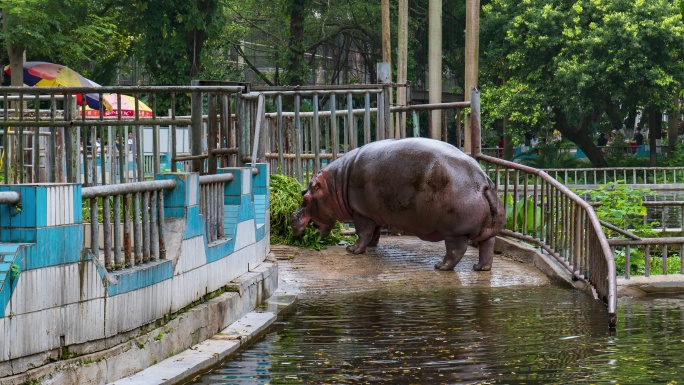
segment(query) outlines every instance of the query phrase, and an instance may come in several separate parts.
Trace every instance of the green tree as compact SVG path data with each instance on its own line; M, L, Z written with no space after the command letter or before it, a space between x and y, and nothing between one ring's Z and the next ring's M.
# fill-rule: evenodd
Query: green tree
M235 25L234 31L240 30L242 34L233 35L231 43L249 69L253 71L261 81L271 85L297 85L309 83L313 81L332 84L359 81L358 77L344 75L351 72L348 64L355 55L361 58L361 64L372 73L370 79L374 79L375 64L380 56L380 25L379 2L367 0L336 1L292 0L277 0L274 7L265 7L261 1L228 1L228 23ZM313 69L321 67L327 71L324 79L312 79ZM275 66L273 73L264 73L263 67L272 67L274 62ZM264 66L264 60L272 65ZM249 42L243 46L242 41Z
M678 92L684 76L683 68L679 62L684 52L684 26L678 7L669 0L638 1L628 0L578 0L573 2L538 0L513 1L507 0L494 0L483 7L481 30L483 47L482 74L486 105L494 108L483 109L483 113L497 119L510 118L509 123L520 131L531 129L541 133L546 126L556 129L581 148L595 167L606 167L606 161L593 140L598 124L605 119L613 128L621 128L628 118L648 106L662 110L670 105L672 96Z
M0 41L6 48L7 56L12 72L12 85L23 85L23 68L24 52L28 60L45 60L70 66L77 70L85 68L87 64L95 64L111 60L120 61L128 46L128 39L118 30L116 21L111 15L109 6L105 3L82 0L63 1L51 0L0 0L0 6L3 29L0 33Z
M144 66L146 71L151 77L154 84L167 85L189 85L190 80L198 78L203 69L203 51L207 41L218 38L224 21L223 0L159 0L155 1L142 1L122 2L121 6L129 16L130 28L134 37L134 55Z

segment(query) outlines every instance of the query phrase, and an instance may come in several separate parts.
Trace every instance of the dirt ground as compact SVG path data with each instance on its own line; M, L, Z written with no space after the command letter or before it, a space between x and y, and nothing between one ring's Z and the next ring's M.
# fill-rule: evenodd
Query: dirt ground
M476 288L510 286L537 286L551 284L547 276L531 265L514 261L496 254L492 270L488 272L473 271L473 266L478 260L478 249L469 247L464 257L453 271L439 271L434 269L434 264L442 259L445 252L444 242L430 243L411 236L382 236L378 247L368 248L365 254L353 255L347 252L344 246L333 246L321 251L317 251L282 245L271 245L271 250L278 260L281 282L290 288L303 293L325 293L382 289L396 285L404 285L417 288L429 285L436 287L471 287Z

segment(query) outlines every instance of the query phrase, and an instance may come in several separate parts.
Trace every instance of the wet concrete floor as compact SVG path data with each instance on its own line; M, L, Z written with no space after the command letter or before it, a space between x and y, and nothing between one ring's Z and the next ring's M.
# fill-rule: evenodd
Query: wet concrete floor
M479 288L517 286L538 286L551 284L549 278L532 265L518 262L500 255L495 255L492 271L486 272L474 271L473 266L478 260L478 249L469 245L465 256L453 271L439 271L434 269L434 264L441 260L445 252L444 242L427 242L411 236L382 236L377 247L367 249L366 254L352 255L345 250L345 246L331 246L321 251L317 251L282 245L272 245L271 250L279 261L279 272L282 283L297 291L308 293L356 292L396 287L402 285L408 288L417 287L447 288L466 287Z

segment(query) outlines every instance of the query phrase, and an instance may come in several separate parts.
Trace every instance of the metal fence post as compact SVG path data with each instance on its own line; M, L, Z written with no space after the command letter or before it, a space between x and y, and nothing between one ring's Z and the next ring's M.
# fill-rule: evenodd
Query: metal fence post
M379 129L383 132L378 139L383 139L390 138L391 119L390 115L391 89L391 68L389 63L383 62L379 62L377 65L377 84L383 84L382 101L378 103L378 121L382 123Z
M475 156L481 153L481 142L480 119L480 96L479 92L476 87L471 87L471 101L470 99L471 106L470 120L471 132L471 155Z
M210 174L216 174L217 168L217 164L216 155L213 151L217 148L217 137L219 133L217 115L217 97L216 93L210 92L208 95L207 108L208 106L207 145L207 152L208 156L207 165L207 172Z
M197 90L191 92L191 132L189 136L191 148L191 156L198 156L202 154L202 95L201 91L195 91ZM202 159L192 159L192 171L201 173L202 169ZM191 81L192 86L198 86L201 81L195 80Z

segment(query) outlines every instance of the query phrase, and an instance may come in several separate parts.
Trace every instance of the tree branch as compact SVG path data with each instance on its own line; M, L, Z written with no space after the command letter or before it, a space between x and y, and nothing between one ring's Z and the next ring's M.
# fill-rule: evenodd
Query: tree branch
M247 56L239 45L235 44L234 43L234 47L240 56L243 58L250 69L255 72L255 74L268 84L269 86L273 86L274 84L256 67L254 65L247 57Z

